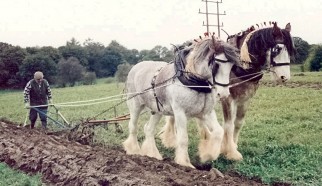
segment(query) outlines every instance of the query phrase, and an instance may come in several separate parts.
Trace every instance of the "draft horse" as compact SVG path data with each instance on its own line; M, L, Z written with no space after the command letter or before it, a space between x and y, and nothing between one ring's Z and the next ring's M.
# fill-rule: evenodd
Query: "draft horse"
M187 117L196 117L200 124L205 130L201 143L208 148L200 153L204 160L215 160L219 155L223 137L223 129L218 123L214 109L215 99L229 96L229 90L228 86L230 72L233 65L239 62L239 55L235 48L213 37L206 37L197 42L178 51L173 63L150 61L141 62L135 65L129 72L126 83L126 88L128 95L127 100L127 104L130 113L129 130L129 137L122 143L127 154L137 154L150 156L161 160L162 156L157 149L155 142L155 127L163 115L175 117L176 140L175 162L184 166L194 167L190 162L188 151ZM138 133L138 119L141 112L144 108L148 108L151 112L150 120L144 126L145 139L140 147L137 137Z
M284 29L279 28L276 22L272 22L272 27L256 29L252 27L241 33L228 37L227 42L240 49L241 53L241 59L248 69L246 70L237 66L232 68L230 85L231 83L230 93L231 93L229 97L221 100L224 118L224 136L222 148L222 152L229 160L242 160L242 154L237 149L237 145L239 136L250 101L255 94L259 86L259 82L263 75L262 70L268 67L273 80L279 82L284 82L290 79L290 60L295 52L294 46L290 32L291 30L291 26L289 22Z
M230 79L230 93L229 97L220 99L222 104L224 118L224 122L223 126L224 130L224 136L221 151L226 157L227 159L234 160L242 160L242 155L237 149L238 137L244 121L245 115L251 99L255 94L259 86L259 82L263 75L262 70L268 66L274 80L284 82L290 79L290 59L294 54L295 50L290 32L292 26L288 23L284 29L279 28L276 22L272 22L273 27L257 29L253 26L241 33L228 37L227 42L232 45L240 49L242 66L234 65L231 72ZM168 147L174 147L175 145L174 138L175 140L174 119L173 117L168 117L161 137L163 143ZM201 134L208 129L200 128Z

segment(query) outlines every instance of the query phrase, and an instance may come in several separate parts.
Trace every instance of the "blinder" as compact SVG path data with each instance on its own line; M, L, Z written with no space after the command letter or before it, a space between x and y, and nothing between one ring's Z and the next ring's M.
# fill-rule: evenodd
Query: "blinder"
M213 74L213 78L214 76L213 80L215 85L217 85L225 87L229 86L229 83L226 84L220 83L215 80L215 76L218 70L219 66L219 64L215 63L216 61L220 63L225 63L229 62L228 60L224 60L216 58L214 54L213 60L213 64L214 63L212 72Z
M270 50L271 54L270 55L270 64L274 67L279 66L283 66L290 65L290 63L276 63L274 60L274 58L280 54L282 49L283 48L278 45L279 43L277 44L273 47Z

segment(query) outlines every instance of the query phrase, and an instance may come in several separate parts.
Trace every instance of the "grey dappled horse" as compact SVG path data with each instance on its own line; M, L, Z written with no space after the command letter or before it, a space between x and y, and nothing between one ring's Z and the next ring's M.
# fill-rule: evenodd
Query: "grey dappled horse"
M135 65L128 74L126 85L128 96L127 104L130 112L129 131L129 136L123 144L127 154L139 154L161 159L163 159L157 148L155 142L155 127L163 115L172 116L176 117L174 125L177 134L175 139L176 145L175 159L176 163L185 166L193 167L190 161L188 151L187 117L196 117L200 124L205 130L201 141L203 148L199 155L205 160L212 160L217 158L220 152L223 135L223 130L217 121L216 115L214 109L215 99L222 98L229 96L228 84L230 71L233 65L239 63L239 55L235 48L223 42L210 37L207 37L185 48L178 51L174 63L147 61L141 62ZM141 112L145 107L151 110L150 120L144 126L145 139L140 148L137 137L138 129L138 119Z

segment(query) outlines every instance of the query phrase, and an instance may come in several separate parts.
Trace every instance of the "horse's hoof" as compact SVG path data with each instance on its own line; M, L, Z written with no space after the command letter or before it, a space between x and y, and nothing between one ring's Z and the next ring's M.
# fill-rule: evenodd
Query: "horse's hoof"
M242 154L239 152L237 151L233 153L229 153L224 156L229 160L237 161L241 161L243 158Z
M126 154L131 155L140 154L140 148L138 144L134 143L132 142L134 141L127 140L123 142L123 146L125 151L126 151Z
M150 157L155 158L159 160L163 160L163 158L161 154L159 153L148 153L142 152L141 155Z
M200 154L199 157L201 162L203 162L203 163L207 161L212 160L212 156L209 154Z
M188 161L181 161L175 160L176 163L182 166L189 167L195 169L197 169Z

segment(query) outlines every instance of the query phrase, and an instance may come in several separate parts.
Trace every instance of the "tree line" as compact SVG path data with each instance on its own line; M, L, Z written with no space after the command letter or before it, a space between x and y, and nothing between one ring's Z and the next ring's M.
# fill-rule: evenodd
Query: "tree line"
M76 81L82 81L86 84L91 84L96 78L111 77L115 75L119 65L121 65L118 69L124 69L141 61L146 60L165 61L170 62L173 58L173 51L159 45L150 50L143 50L139 51L135 49L128 49L114 40L107 46L89 39L88 39L82 44L74 38L66 42L66 45L56 48L50 46L42 47L29 47L23 48L19 46L12 46L11 44L0 42L0 89L13 88L23 88L28 81L33 78L34 71L43 71L46 79L52 84L56 84L62 87L69 86L74 86Z
M114 40L107 46L89 39L82 44L73 37L71 40L66 42L66 45L56 48L50 46L42 47L28 47L24 48L6 43L0 42L0 89L15 88L23 88L28 81L33 78L34 72L39 70L43 72L46 78L51 84L55 84L61 87L70 86L74 86L76 82L82 81L85 84L93 84L96 78L112 77L116 76L120 81L124 81L127 73L132 65L144 60L165 61L170 62L175 57L171 49L158 45L150 50L146 50L128 49ZM318 71L322 69L322 45L310 45L305 41L298 37L293 37L295 47L297 52L291 63L298 64L302 64L303 70L314 71Z

